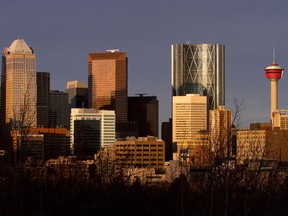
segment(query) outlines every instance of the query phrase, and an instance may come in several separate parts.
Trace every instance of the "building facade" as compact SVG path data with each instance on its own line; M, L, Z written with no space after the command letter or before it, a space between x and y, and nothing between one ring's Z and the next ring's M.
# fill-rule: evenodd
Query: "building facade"
M49 111L50 91L50 73L46 72L37 72L37 121L38 127L46 127L47 129L49 122Z
M88 85L89 89L88 96L88 107L100 110L115 110L117 122L127 122L127 70L127 61L126 52L119 52L119 50L107 50L107 52L97 53L88 53Z
M5 123L12 123L13 128L17 128L22 126L31 127L37 127L37 111L36 107L37 99L36 68L36 56L32 48L22 39L18 39L13 41L9 48L4 48L4 54L2 58L2 65L1 102L1 109L2 115L5 120Z
M67 82L67 87L65 91L67 94L68 92L68 98L69 108L88 108L88 85L84 83L77 80L73 80L75 81L71 81Z
M220 105L225 105L225 49L224 45L218 44L172 44L171 49L172 57L171 61L172 81L172 96L184 96L187 94L195 94L206 95L208 98L209 109L216 109Z
M75 121L87 121L88 123L93 120L94 121L99 121L100 123L100 136L99 149L102 147L108 147L115 142L115 138L116 134L115 129L115 112L110 110L97 110L93 109L77 108L72 108L71 110L70 121L70 147L73 151L75 145L76 145L75 135L76 133L74 123L75 125Z
M173 113L172 120L172 139L173 143L181 144L186 143L186 144L193 143L193 139L195 138L196 133L203 130L207 130L207 120L208 116L207 107L207 96L202 96L198 94L189 94L185 96L174 96L172 99L172 105L173 103L172 112Z
M137 137L139 138L132 137L128 137L124 140L117 140L115 143L116 170L120 171L126 168L154 168L156 172L164 172L165 152L165 141L159 140L155 137Z
M64 128L68 128L69 123L69 119L68 100L68 93L63 92L58 90L50 90L50 94L49 111L49 127L53 128L58 127Z
M224 106L220 106L215 110L209 110L209 131L211 147L212 152L214 152L216 156L225 157L231 155L232 147L231 137L232 121L232 111L229 109L225 109L225 107Z
M138 136L140 137L153 136L157 137L159 136L158 131L159 131L158 127L159 123L159 103L156 96L145 96L141 94L137 97L128 96L128 121L131 122L137 122L138 124Z
M165 140L165 161L167 161L172 160L173 156L172 157L173 153L172 136L172 117L171 119L170 117L168 122L162 122L161 129L161 138L164 142Z

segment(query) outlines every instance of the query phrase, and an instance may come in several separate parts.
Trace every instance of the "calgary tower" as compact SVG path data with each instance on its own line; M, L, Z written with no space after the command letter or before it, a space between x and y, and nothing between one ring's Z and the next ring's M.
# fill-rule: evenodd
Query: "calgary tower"
M266 78L268 78L270 80L271 86L271 120L273 124L273 117L278 108L278 81L281 77L282 79L284 69L279 66L278 65L275 60L275 53L273 49L273 61L271 65L265 68Z

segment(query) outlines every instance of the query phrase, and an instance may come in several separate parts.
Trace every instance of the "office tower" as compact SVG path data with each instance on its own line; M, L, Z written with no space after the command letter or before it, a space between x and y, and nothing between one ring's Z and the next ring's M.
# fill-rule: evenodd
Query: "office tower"
M164 142L165 140L165 161L173 160L172 159L173 150L172 139L172 117L171 119L170 117L169 122L162 122L161 129L161 137Z
M198 94L188 94L185 96L174 96L172 99L173 108L172 125L172 132L173 130L172 139L173 143L177 142L177 148L182 145L187 145L192 144L195 137L196 133L203 130L207 130L207 120L208 116L207 111L207 96L202 96Z
M127 122L127 63L126 52L119 52L119 50L107 50L107 52L97 53L88 53L88 83L89 89L88 98L88 106L91 108L103 110L115 110L117 122Z
M228 109L227 108L226 110L224 106L220 106L215 110L209 110L209 128L210 142L212 149L211 149L214 154L221 157L231 156L232 150L231 136L232 122L232 111Z
M68 94L58 90L51 90L50 93L49 112L49 126L50 128L61 127L67 128L69 124L69 120L68 103Z
M100 121L99 131L100 129L100 140L99 145L96 149L100 149L100 147L108 147L115 142L115 112L111 110L98 110L92 109L76 108L72 108L71 110L70 127L70 146L73 152L74 147L77 143L76 144L77 141L74 137L77 132L74 130L76 130L74 125L76 120L79 121L81 120L84 125L84 121L85 121L89 122L87 124L88 126L90 121L95 121L91 123L96 125L96 121Z
M3 118L5 119L5 123L12 123L13 128L19 128L23 126L30 127L28 128L37 126L37 115L36 106L37 98L36 75L36 56L34 53L33 49L28 46L26 42L22 39L14 40L10 47L4 49L4 54L2 58L2 73L1 96L2 100L1 107L2 105Z
M101 121L99 120L74 120L73 131L74 131L73 138L74 139L73 154L74 155L81 159L84 158L89 159L87 158L92 159L95 153L96 154L100 148L101 131Z
M37 121L38 127L46 127L47 129L49 122L49 108L50 88L50 73L48 72L37 72Z
M68 95L69 108L88 108L88 88L87 84L84 83L77 80L73 80L75 81L71 81L67 82L67 87L65 91Z
M265 68L265 70L266 78L270 80L271 92L271 112L270 116L272 124L274 123L274 115L276 112L278 108L278 80L282 78L284 69L279 66L278 65L275 60L274 53L273 51L273 61L271 65Z
M209 109L216 109L220 105L225 105L225 56L224 45L218 44L174 44L171 46L172 58L172 96L184 96L187 94L194 94L207 95L209 105Z
M131 97L130 95L128 98L128 121L131 122L137 122L138 124L138 136L142 137L151 136L157 137L159 136L158 132L159 110L159 103L156 96L144 96L143 94L139 94L139 96Z

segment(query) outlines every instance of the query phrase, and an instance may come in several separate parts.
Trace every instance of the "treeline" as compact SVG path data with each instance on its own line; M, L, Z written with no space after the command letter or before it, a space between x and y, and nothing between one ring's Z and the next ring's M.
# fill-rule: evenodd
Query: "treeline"
M155 183L141 183L137 181L128 183L118 176L108 183L104 183L97 175L90 179L80 178L67 179L62 176L50 178L49 176L39 178L23 167L10 167L1 163L0 174L0 215L30 215L48 215L71 215L134 215L169 215L173 216L184 215L205 215L209 216L216 215L231 215L236 216L249 215L288 215L288 170L284 169L255 170L237 169L232 170L221 167L216 167L205 170L190 170L188 175L180 175L171 182Z

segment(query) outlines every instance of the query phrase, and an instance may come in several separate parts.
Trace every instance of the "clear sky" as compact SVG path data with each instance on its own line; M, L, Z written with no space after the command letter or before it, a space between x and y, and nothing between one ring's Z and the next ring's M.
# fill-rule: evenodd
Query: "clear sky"
M109 49L119 49L127 52L128 60L128 90L129 96L139 93L144 93L157 96L160 103L160 122L169 120L171 113L171 44L180 43L220 43L225 45L226 51L226 107L233 108L233 99L244 100L245 111L241 113L242 127L248 127L250 122L268 122L270 114L270 83L265 77L264 68L272 63L272 50L275 45L277 63L288 70L288 0L243 0L239 1L227 0L149 0L56 0L10 0L1 2L0 9L0 49L10 46L14 39L23 38L34 50L37 55L37 71L49 71L51 78L51 89L64 90L68 81L77 79L88 84L87 59L88 52L100 52ZM288 108L288 79L284 70L284 76L279 82L279 108Z

